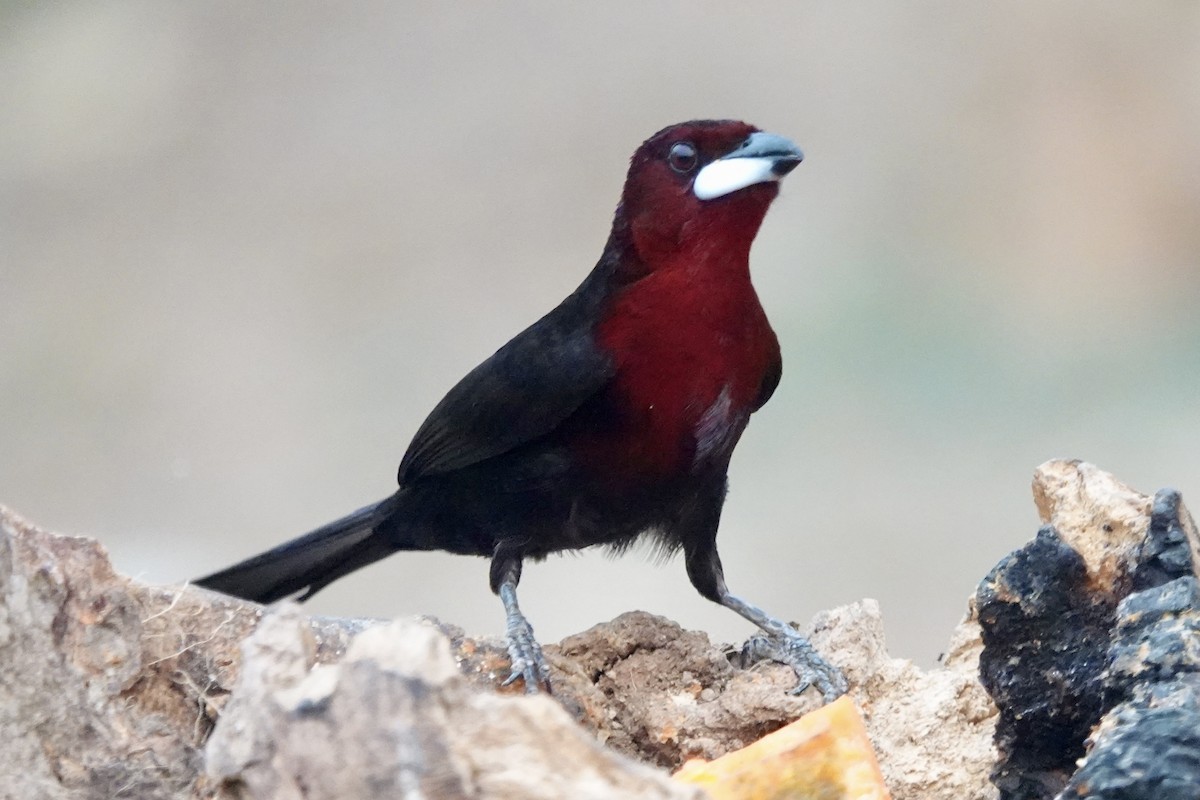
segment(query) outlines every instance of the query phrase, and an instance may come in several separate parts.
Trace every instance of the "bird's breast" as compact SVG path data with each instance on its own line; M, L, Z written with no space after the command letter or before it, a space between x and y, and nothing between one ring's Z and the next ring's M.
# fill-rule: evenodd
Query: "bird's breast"
M778 343L748 282L736 292L688 282L654 281L653 275L617 299L610 312L598 325L597 341L613 357L617 374L605 398L608 431L591 443L595 456L606 462L616 462L635 480L667 479L696 472L708 464L724 464L746 424L772 360L778 358Z

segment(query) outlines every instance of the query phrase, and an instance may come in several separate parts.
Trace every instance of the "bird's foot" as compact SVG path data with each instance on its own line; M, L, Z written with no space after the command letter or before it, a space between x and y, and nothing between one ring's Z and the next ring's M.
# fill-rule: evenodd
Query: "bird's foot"
M518 614L510 617L507 626L507 648L511 662L511 673L501 686L508 686L520 679L524 680L526 694L537 694L541 689L550 692L550 671L541 648L534 636L532 625L522 616Z
M792 667L799 682L790 692L796 696L812 686L820 692L827 704L848 691L848 684L842 672L823 658L805 637L796 632L786 633L781 632L776 634L760 634L750 638L742 648L739 661L745 668L766 659L786 664Z

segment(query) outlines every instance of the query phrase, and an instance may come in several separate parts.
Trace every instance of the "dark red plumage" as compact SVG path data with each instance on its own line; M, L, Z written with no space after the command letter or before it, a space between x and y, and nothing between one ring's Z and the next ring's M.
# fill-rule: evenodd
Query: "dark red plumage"
M752 413L770 398L781 373L779 344L750 281L748 252L783 177L802 159L792 143L737 121L698 121L672 126L651 137L634 154L608 242L596 267L573 294L464 377L430 413L401 461L397 494L298 539L196 582L203 586L265 602L304 590L306 597L335 579L398 550L439 549L491 557L491 584L505 602L514 672L531 690L548 675L531 628L516 606L516 588L524 559L601 543L621 549L648 532L668 551L683 548L688 575L700 593L739 612L770 634L756 650L794 665L804 684L815 683L828 698L845 689L840 674L820 659L794 630L727 592L715 543L730 456Z

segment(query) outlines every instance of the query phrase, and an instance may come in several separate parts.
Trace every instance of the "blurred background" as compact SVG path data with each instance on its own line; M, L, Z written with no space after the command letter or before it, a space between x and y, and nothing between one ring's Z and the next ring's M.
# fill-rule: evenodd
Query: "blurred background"
M720 542L731 589L795 620L865 596L881 600L892 653L932 664L983 573L1037 530L1029 483L1034 466L1054 456L1089 459L1145 492L1169 484L1200 497L1200 4L842 3L476 4L452 14L437 4L149 3L3 3L0 20L0 501L45 528L102 539L120 571L163 584L204 574L389 494L400 455L426 413L461 375L576 287L600 253L631 152L659 127L691 117L740 117L799 142L807 155L768 217L751 258L757 287L784 347L785 375L773 402L755 417L734 459ZM639 607L730 641L746 637L749 626L692 591L681 564L589 552L526 568L521 603L546 642ZM488 591L484 559L405 553L327 588L310 605L318 613L386 616L431 613L476 633L502 633L502 606Z

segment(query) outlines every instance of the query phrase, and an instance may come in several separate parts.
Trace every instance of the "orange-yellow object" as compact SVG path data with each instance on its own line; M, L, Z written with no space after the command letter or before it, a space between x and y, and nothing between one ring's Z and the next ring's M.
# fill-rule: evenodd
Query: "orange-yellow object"
M688 762L673 776L677 780L702 787L715 800L891 800L884 784L873 749L860 716L852 701L844 696L746 747L709 762L694 760Z

